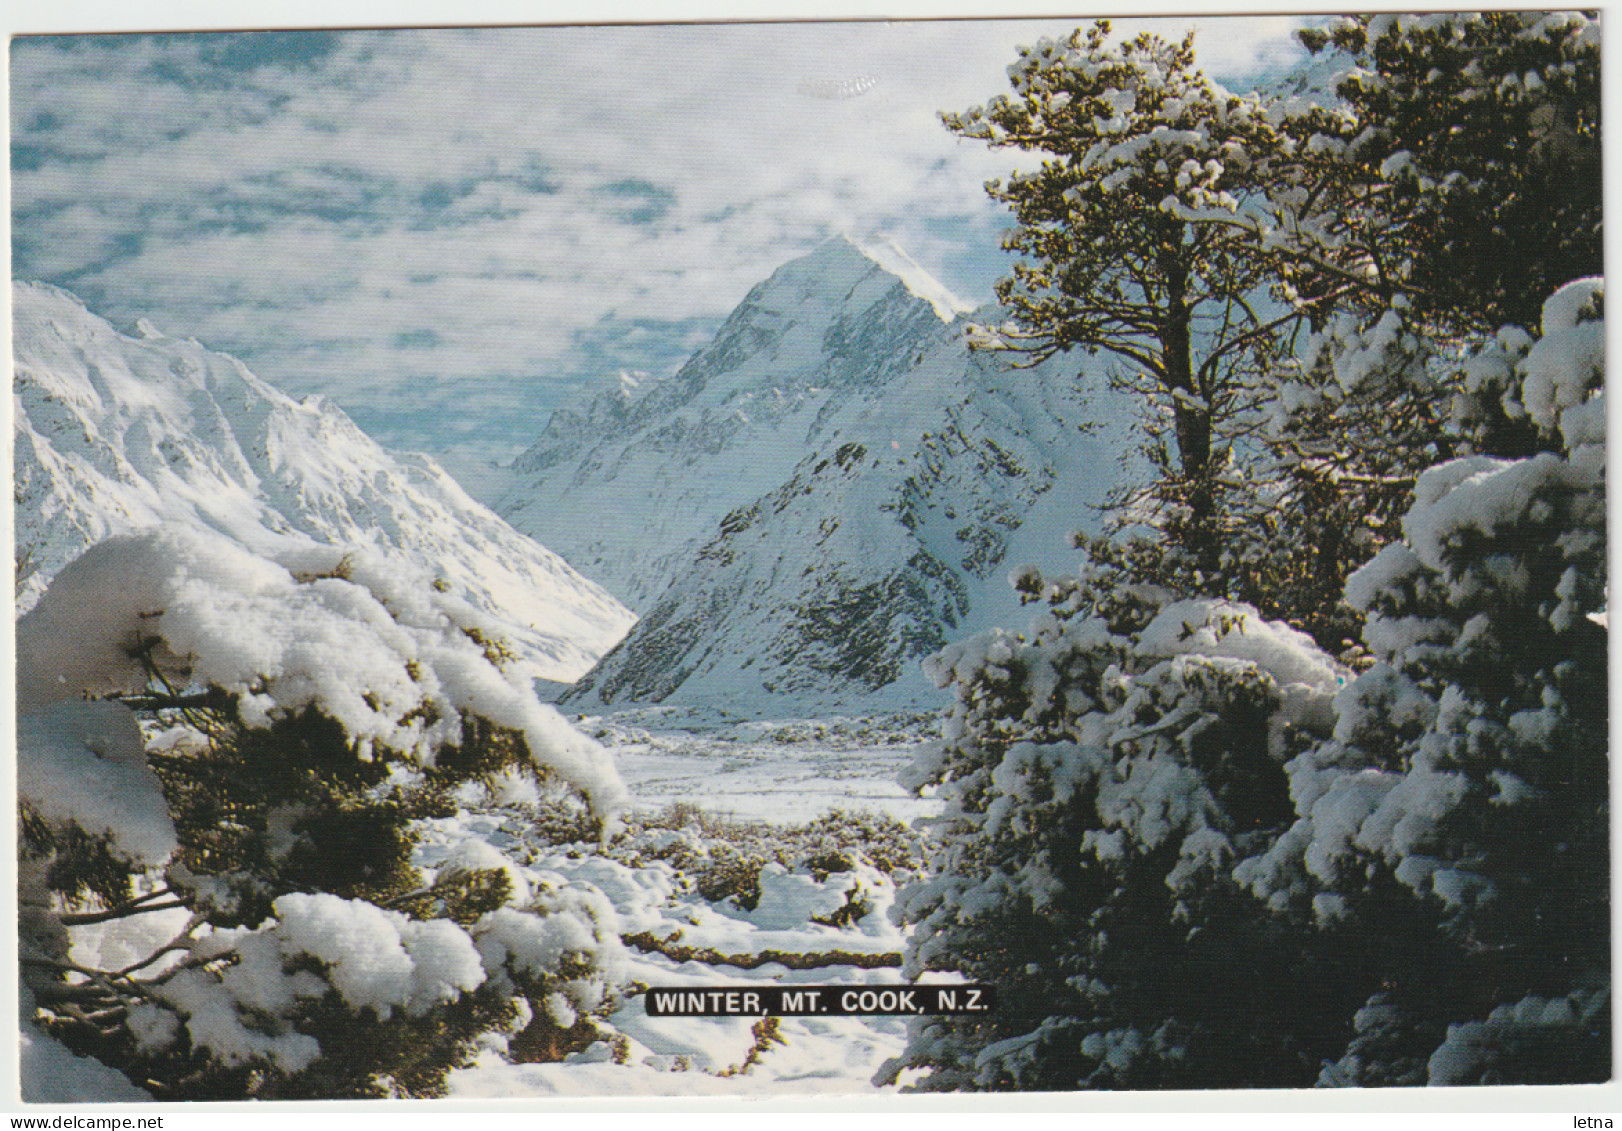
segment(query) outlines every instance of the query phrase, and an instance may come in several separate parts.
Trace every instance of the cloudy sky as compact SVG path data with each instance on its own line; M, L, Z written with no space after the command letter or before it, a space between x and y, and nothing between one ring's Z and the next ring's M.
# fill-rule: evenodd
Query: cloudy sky
M386 444L510 456L536 435L558 399L623 367L668 373L699 345L756 281L833 234L891 238L966 300L985 301L1005 265L996 240L1006 220L980 188L1018 159L948 135L935 116L1003 92L1015 45L1067 33L1077 20L1019 22L957 20L17 37L10 51L13 276L63 285L120 326L146 316L165 331L241 356L257 373L295 395L326 392ZM1289 16L1157 21L1167 36L1194 25L1203 68L1245 91L1299 59Z

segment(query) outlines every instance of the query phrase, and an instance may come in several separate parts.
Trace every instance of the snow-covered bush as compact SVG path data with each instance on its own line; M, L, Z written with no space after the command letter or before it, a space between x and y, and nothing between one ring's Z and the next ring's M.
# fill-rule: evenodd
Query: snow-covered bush
M956 705L942 741L930 745L909 772L912 787L936 786L945 803L931 875L902 889L897 907L914 929L905 973L952 970L999 987L995 1015L915 1019L908 1050L880 1075L893 1081L904 1068L929 1068L916 1087L932 1090L1278 1086L1311 1083L1322 1056L1345 1044L1336 1017L1345 989L1319 978L1229 874L1233 861L1255 854L1290 824L1292 812L1284 764L1331 725L1330 703L1346 673L1302 634L1263 619L1247 606L1112 589L1108 573L1048 584L1028 573L1020 582L1046 600L1050 610L1019 636L998 630L948 649L930 663L936 681L955 688Z
M720 818L689 805L677 804L659 814L627 817L627 835L606 851L610 857L632 865L647 859L666 861L676 869L682 883L709 902L730 901L743 910L755 910L762 897L762 875L769 868L810 876L820 883L833 873L856 873L868 867L891 876L908 875L922 864L920 834L895 818L882 813L830 811L803 825L782 826ZM846 919L860 911L866 894L855 886L846 904L832 909L835 918Z
M22 967L33 1043L53 1040L119 1069L160 1098L431 1095L482 1034L540 1014L565 1030L612 993L620 950L611 908L584 892L531 892L496 860L439 869L431 882L411 864L415 820L455 812L459 788L528 776L576 791L607 830L625 796L609 757L503 670L501 641L467 604L369 554L293 542L274 562L202 533L160 531L109 538L66 568L17 627Z
M1505 412L1526 418L1557 450L1510 461L1478 456L1442 463L1420 475L1401 539L1351 577L1346 598L1366 615L1364 636L1375 663L1338 694L1333 740L1300 754L1288 767L1298 822L1266 853L1240 863L1233 874L1274 905L1308 906L1342 933L1378 941L1388 955L1374 964L1380 987L1356 1018L1356 1039L1324 1076L1324 1083L1541 1083L1601 1080L1609 1074L1609 902L1605 582L1603 283L1590 279L1567 285L1545 304L1542 337L1499 335L1514 348L1506 368Z
M885 1069L928 1068L918 1088L1235 1087L1275 1084L1565 1083L1605 1079L1610 1057L1604 441L1602 283L1589 279L1566 286L1545 304L1542 336L1499 335L1514 348L1499 375L1506 417L1524 418L1547 450L1518 460L1469 455L1420 473L1400 536L1348 579L1345 600L1362 614L1368 661L1359 674L1344 669L1302 635L1233 604L1183 599L1095 564L1079 580L1051 583L1030 571L1015 582L1051 608L1021 636L997 631L943 651L930 669L958 698L947 733L910 770L912 786L937 785L946 803L933 875L902 889L896 907L915 928L906 971L953 970L999 986L996 1016L915 1020L908 1051Z

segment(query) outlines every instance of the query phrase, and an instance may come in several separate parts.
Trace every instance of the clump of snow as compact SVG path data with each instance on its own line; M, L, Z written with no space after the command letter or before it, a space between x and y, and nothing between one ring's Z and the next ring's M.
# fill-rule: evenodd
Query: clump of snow
M321 547L297 547L274 559L254 555L221 537L190 530L167 530L117 536L93 547L67 568L17 627L19 708L28 713L83 694L135 693L143 690L149 677L142 656L177 686L213 687L236 697L244 723L265 727L276 717L314 705L341 725L363 759L382 749L431 765L439 748L459 744L463 717L473 714L522 733L534 762L580 789L602 815L620 806L625 791L608 754L536 697L519 677L500 671L488 653L490 626L467 603L435 589L426 577L385 558Z
M1162 609L1139 636L1139 648L1148 655L1196 655L1232 658L1254 664L1284 686L1296 684L1331 693L1345 681L1346 671L1320 650L1308 635L1279 622L1265 620L1252 606L1202 599L1175 602Z
M507 877L511 889L508 898L510 904L521 906L528 903L531 895L530 884L521 870L507 856L494 846L483 840L469 838L460 842L448 855L440 866L435 881L442 883L473 872L499 870Z
M566 1028L574 1024L579 1014L598 1009L606 1001L611 988L624 979L625 954L614 909L602 893L582 884L541 893L525 913L505 906L483 916L470 928L481 958L497 984L515 988L526 983L542 986L544 1006L557 1026Z
M850 873L835 873L820 881L809 875L793 873L776 862L765 865L759 874L760 897L753 911L737 911L737 915L764 929L779 930L809 926L813 920L831 915L845 906L848 894L857 886L856 877Z
M1591 278L1568 283L1546 301L1543 311L1543 334L1527 354L1522 366L1525 377L1521 400L1530 417L1546 430L1561 426L1564 413L1579 406L1603 384L1604 362L1603 279Z
M387 1019L396 1008L417 1016L480 986L488 975L472 938L448 920L417 921L360 900L346 900L327 893L292 893L275 900L276 921L262 928L217 931L192 946L193 962L175 976L148 989L150 1004L135 1026L144 1043L155 1049L169 1046L179 1035L181 1021L194 1046L210 1051L228 1065L266 1059L288 1072L310 1066L322 1051L316 1039L270 1019L282 1017L302 999L320 998L334 988L348 1005ZM304 956L319 960L320 974L297 963ZM227 956L233 960L218 971L202 963Z
M22 1100L32 1104L53 1104L101 1102L112 1103L148 1102L152 1100L151 1094L133 1084L122 1074L94 1059L78 1056L33 1025L25 1023L20 1032L18 1044L18 1063Z
M327 976L349 1004L357 1008L370 1007L385 1019L396 1006L420 1015L436 1003L452 1000L482 983L486 974L470 937L447 920L415 921L359 900L344 900L329 894L294 894L280 897L273 906L280 922L279 941L284 955L308 954L327 963Z
M138 868L163 863L176 848L176 832L157 779L146 763L144 740L133 712L119 703L69 700L17 715L17 777L19 798L46 820L72 823L93 836L108 834L114 847Z
M1485 1020L1449 1025L1446 1041L1431 1055L1428 1064L1430 1085L1470 1085L1496 1082L1491 1071L1503 1055L1518 1045L1539 1044L1556 1047L1575 1038L1592 1023L1609 995L1602 991L1550 998L1534 995L1493 1009Z

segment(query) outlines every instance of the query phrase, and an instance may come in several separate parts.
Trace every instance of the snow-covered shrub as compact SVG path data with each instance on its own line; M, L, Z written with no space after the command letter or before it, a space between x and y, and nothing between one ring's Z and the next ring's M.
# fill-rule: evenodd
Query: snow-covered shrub
M576 891L532 892L498 861L465 861L428 880L412 866L413 822L455 811L458 787L529 776L577 791L604 829L615 821L625 793L607 755L503 670L500 640L468 605L372 555L295 542L273 561L201 533L169 531L122 535L95 546L63 571L17 627L22 970L37 1026L75 1051L116 1067L162 1098L431 1095L481 1034L542 1012L564 1029L604 1003L618 976L613 910Z
M904 1068L929 1068L915 1087L932 1090L1274 1086L1311 1083L1322 1055L1345 1044L1336 1016L1343 990L1313 971L1228 873L1232 863L1268 845L1293 817L1284 764L1331 724L1330 703L1346 673L1302 634L1261 618L1248 606L1112 588L1108 572L1051 584L1023 574L1020 585L1047 600L1050 610L1020 635L998 630L947 649L929 664L937 683L955 688L956 704L942 740L929 746L909 771L910 786L936 786L945 803L931 874L901 890L897 911L914 926L905 973L952 970L999 987L995 1015L916 1019L906 1054L887 1064L880 1078L894 1080Z
M762 874L769 868L809 876L820 883L833 873L855 873L867 866L890 875L908 875L922 864L922 845L917 831L883 813L830 811L803 825L775 826L764 822L727 820L686 804L677 804L658 814L628 816L626 836L607 850L611 857L633 864L645 858L669 862L698 895L711 902L733 901L741 909L754 911L762 897ZM861 910L864 895L857 886L848 905L834 909L838 918L847 919Z
M1333 739L1298 755L1288 767L1297 823L1271 849L1239 864L1233 874L1276 907L1310 908L1330 929L1372 944L1367 974L1379 987L1355 1018L1356 1037L1323 1077L1330 1084L1543 1083L1601 1080L1609 1074L1609 890L1605 534L1602 282L1585 279L1562 288L1544 307L1542 338L1499 335L1515 347L1501 375L1507 414L1526 418L1555 450L1515 460L1476 456L1443 463L1421 474L1399 540L1351 577L1346 599L1366 615L1364 637L1375 663L1339 692Z

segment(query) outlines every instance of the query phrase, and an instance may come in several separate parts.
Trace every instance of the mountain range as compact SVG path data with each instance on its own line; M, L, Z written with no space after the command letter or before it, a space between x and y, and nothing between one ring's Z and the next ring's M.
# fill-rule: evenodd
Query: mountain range
M851 711L932 703L918 660L956 637L1019 617L1010 566L1070 567L1069 531L1095 524L1098 505L1119 478L1130 406L1106 392L1080 390L1075 357L1028 366L1019 354L995 348L1000 311L970 309L897 248L838 237L781 267L746 296L709 342L672 375L622 374L554 413L534 444L506 469L491 513L428 456L387 452L323 396L295 400L255 376L240 361L141 323L122 333L58 287L14 283L15 497L20 609L27 609L53 574L90 544L119 531L167 523L203 525L254 550L291 538L369 546L410 560L497 620L531 676L572 686L562 700L582 711L646 702Z
M635 614L555 554L518 532L470 496L429 457L387 452L323 396L295 400L255 376L239 360L164 334L144 320L123 334L65 290L40 284L13 283L15 543L19 561L18 612L27 611L53 575L90 545L118 532L164 524L197 525L226 535L253 551L290 539L367 547L411 561L495 620L528 675L568 683L583 674L633 624Z

